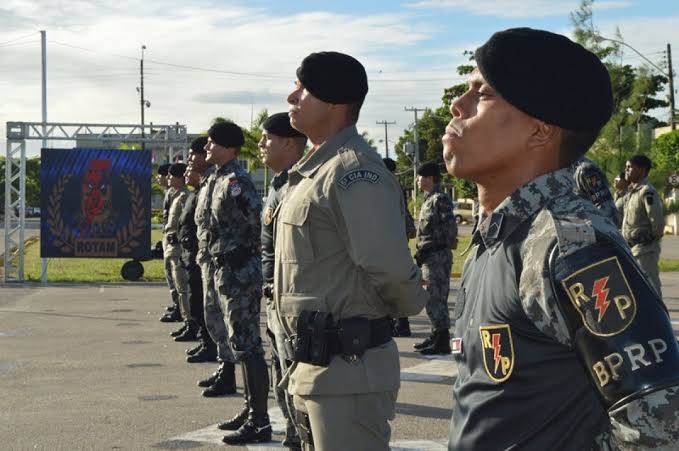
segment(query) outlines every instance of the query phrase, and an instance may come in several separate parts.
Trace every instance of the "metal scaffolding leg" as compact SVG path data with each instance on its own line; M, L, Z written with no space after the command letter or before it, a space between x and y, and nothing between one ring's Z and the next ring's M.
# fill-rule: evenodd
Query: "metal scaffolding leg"
M4 282L11 282L24 281L24 262L25 196L26 145L24 141L16 141L8 140L5 165L5 244L4 267Z

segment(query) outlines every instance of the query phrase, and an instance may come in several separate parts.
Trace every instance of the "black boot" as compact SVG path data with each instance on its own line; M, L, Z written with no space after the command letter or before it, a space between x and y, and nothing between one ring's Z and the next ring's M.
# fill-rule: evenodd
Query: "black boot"
M170 333L171 338L172 337L176 337L181 335L188 329L189 325L188 326L188 321L185 321L183 325L177 330Z
M414 344L413 347L415 350L419 351L432 345L434 337L434 332L433 330L429 337L427 337L424 341Z
M248 391L246 372L245 365L241 364L241 369L243 380L243 391L244 405L242 410L235 416L217 425L220 430L236 431L247 421L249 414L249 406L248 402L249 396L249 389Z
M419 351L423 355L446 355L451 353L450 342L450 337L448 329L443 329L434 332L432 343L429 347L424 348Z
M196 346L192 348L186 349L186 354L190 356L195 354L200 351L204 348L204 343L201 342Z
M257 354L250 356L241 363L244 366L246 379L245 384L248 388L248 395L249 413L247 421L236 431L223 437L222 441L227 444L236 445L252 443L271 442L272 430L267 411L267 404L269 388L269 379L268 368L263 355Z
M183 333L175 337L174 341L180 342L193 341L197 341L198 326L196 322L192 320L189 320L185 323L188 325Z
M398 318L395 324L393 332L394 337L411 337L411 332L408 317L403 318Z
M181 322L182 318L180 313L178 309L175 309L174 311L164 314L160 319L161 322Z
M206 388L211 386L215 383L223 369L224 365L224 363L222 363L214 373L208 377L197 382L198 386Z
M288 422L286 429L285 437L282 443L283 446L294 451L302 451L300 438L297 433L295 426L289 421Z
M234 363L228 362L224 362L222 365L222 369L219 373L213 384L204 390L201 394L205 397L215 397L233 394L237 393L236 392L235 369Z
M195 353L187 356L187 362L190 363L213 362L217 362L217 351L216 347L204 347L199 350Z

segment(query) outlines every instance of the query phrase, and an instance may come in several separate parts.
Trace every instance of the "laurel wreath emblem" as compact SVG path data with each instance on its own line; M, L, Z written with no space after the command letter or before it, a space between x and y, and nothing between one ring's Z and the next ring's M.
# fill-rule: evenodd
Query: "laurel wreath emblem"
M129 254L133 249L141 245L140 238L143 233L146 221L141 190L133 178L123 173L121 178L127 187L131 202L131 211L130 220L127 225L117 231L116 236L119 252ZM69 226L65 225L60 214L60 206L64 191L67 184L74 174L68 174L59 178L48 198L47 221L51 234L56 237L52 245L58 247L63 254L72 254L75 249L73 230Z

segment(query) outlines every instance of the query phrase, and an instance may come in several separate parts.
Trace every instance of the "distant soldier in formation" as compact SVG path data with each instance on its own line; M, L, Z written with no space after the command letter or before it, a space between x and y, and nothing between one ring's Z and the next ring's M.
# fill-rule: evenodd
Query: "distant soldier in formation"
M170 292L172 303L166 310L166 312L160 319L161 322L177 322L182 321L179 306L179 296L173 280L171 267L169 259L165 258L163 253L164 265L164 270L166 279ZM169 212L171 204L176 194L176 190L168 186L168 175L171 164L163 164L158 167L156 181L165 192L163 203L163 210L162 225L164 229L168 221ZM163 233L163 237L162 246L164 251L167 245L165 233Z
M271 363L275 398L286 420L286 432L283 445L294 450L301 450L300 440L294 425L295 413L292 398L279 384L293 361L285 359L285 335L283 335L273 299L274 265L274 215L283 198L287 187L288 171L303 155L307 139L303 134L291 127L287 112L272 114L262 125L263 132L259 144L262 160L274 173L262 213L262 228L261 232L262 250L262 267L264 283L263 291L267 308L267 333L270 339L271 349Z
M450 289L450 277L453 260L451 250L457 246L457 224L455 219L452 201L440 188L440 167L435 163L425 163L419 168L417 181L420 189L425 193L425 200L421 207L417 226L416 249L415 259L422 270L422 278L430 297L425 309L432 325L432 334L422 342L414 345L415 349L424 355L447 354L451 353L450 342L450 320L448 308L448 297Z
M623 202L623 212L622 233L639 264L648 276L649 280L662 298L658 266L661 248L661 240L664 233L665 222L662 199L647 179L652 166L650 159L642 155L637 155L630 158L626 163L626 178L630 184Z
M267 400L269 388L268 370L260 334L260 308L263 282L262 275L260 227L261 199L250 176L239 164L237 157L244 140L243 132L234 122L215 123L208 131L207 162L217 167L210 206L208 230L208 245L214 268L214 284L227 326L228 346L243 370L246 398L246 406L239 416L219 425L223 429L236 431L224 436L223 441L228 444L244 444L270 441L272 432L267 411Z
M188 191L185 185L184 176L186 165L182 163L175 163L170 166L168 186L176 192L169 209L168 220L164 227L166 245L164 251L164 258L169 261L172 279L178 294L179 309L184 322L182 327L169 335L176 338L180 336L193 339L197 331L196 324L192 321L189 309L189 294L188 277L181 263L181 257L182 249L178 237L180 217L188 195Z

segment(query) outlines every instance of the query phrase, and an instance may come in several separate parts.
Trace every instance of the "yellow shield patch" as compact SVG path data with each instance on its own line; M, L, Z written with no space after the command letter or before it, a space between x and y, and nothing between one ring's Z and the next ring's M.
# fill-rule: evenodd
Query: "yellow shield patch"
M479 328L483 351L483 361L486 372L491 379L495 382L500 383L508 380L512 373L514 365L514 353L511 329L508 324L482 326Z
M584 324L588 331L597 336L607 337L616 335L627 329L634 319L637 311L636 300L622 269L617 257L610 257L578 270L561 281L572 303L582 318Z

